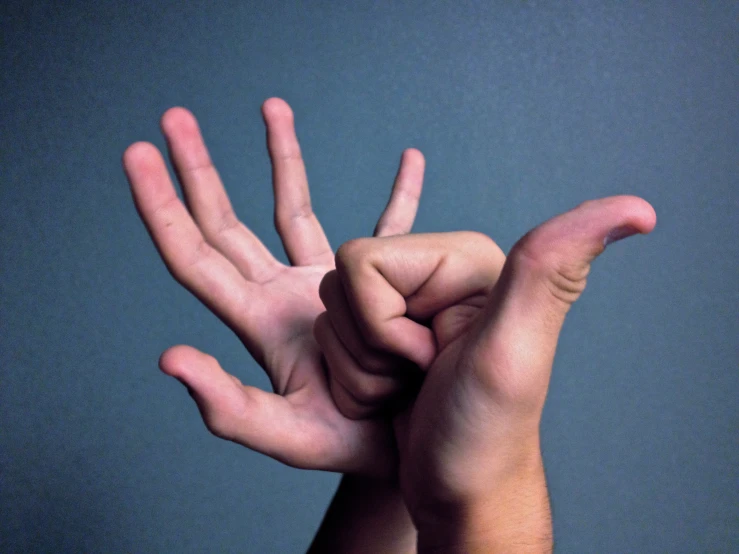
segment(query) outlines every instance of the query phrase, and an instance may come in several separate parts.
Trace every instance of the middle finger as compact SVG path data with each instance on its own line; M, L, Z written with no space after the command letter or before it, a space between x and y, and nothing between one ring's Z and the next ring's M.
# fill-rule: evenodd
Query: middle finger
M279 269L280 264L258 238L236 217L229 199L204 143L197 121L191 113L183 108L172 108L165 113L161 122L162 130L166 138L172 162L181 184L188 207L207 241L219 251L248 279L259 282L268 279Z

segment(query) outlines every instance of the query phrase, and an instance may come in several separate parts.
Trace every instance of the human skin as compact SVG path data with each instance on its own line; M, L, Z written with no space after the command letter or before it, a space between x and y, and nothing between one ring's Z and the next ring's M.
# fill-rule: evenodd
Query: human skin
M359 552L359 545L375 545L377 551L406 553L416 538L396 484L386 479L397 472L397 450L389 420L357 421L346 417L337 410L329 391L322 356L312 332L315 317L325 309L317 291L322 277L334 267L334 254L311 206L307 177L289 105L279 98L270 98L262 106L272 170L275 201L275 224L291 266L280 264L248 227L238 220L205 145L196 118L184 108L171 108L162 117L161 126L173 165L184 194L185 205L178 198L160 152L152 144L139 142L126 149L122 162L137 210L171 275L234 331L271 380L274 393L242 384L239 379L223 370L215 358L186 344L168 348L159 359L160 370L183 383L195 401L208 429L215 435L243 445L294 467L332 471L352 475L341 484L355 493L373 495L382 518L370 517L379 528L396 530L389 535L377 534L369 524L366 510L356 503L342 508L344 533L335 552ZM425 161L420 151L409 149L403 152L390 200L374 231L377 236L409 232L415 217L422 186Z
M507 258L490 239L475 233L449 233L352 240L338 248L336 270L326 275L319 291L328 311L317 319L314 332L327 357L332 392L339 408L351 418L377 417L402 394L402 381L408 372L379 356L393 355L411 359L426 372L418 396L395 422L400 454L400 488L418 533L419 552L551 551L551 520L539 442L539 427L560 330L569 309L584 290L591 264L610 241L653 230L656 220L653 208L639 197L617 196L588 202L535 228L518 241Z
M269 152L272 161L276 225L292 267L280 265L248 228L237 220L204 145L193 116L179 107L165 113L161 124L184 193L187 209L177 198L159 152L151 145L137 142L126 151L123 161L137 209L172 275L233 329L272 381L274 394L241 384L237 378L225 372L214 358L183 344L167 350L160 359L160 369L183 382L197 403L207 427L216 435L234 441L293 466L342 472L351 475L343 480L336 499L341 505L340 515L321 530L318 538L332 536L331 552L411 552L416 535L398 488L392 481L377 480L396 474L399 461L391 418L356 419L358 414L342 414L334 401L313 327L324 306L318 294L318 284L334 267L334 256L310 207L307 183L289 106L275 98L263 105ZM486 503L467 502L472 496L420 500L412 486L403 486L406 497L414 506L414 518L422 531L419 545L426 550L452 548L454 540L463 552L496 544L503 548L520 538L521 526L507 535L498 532L511 511L490 512ZM409 232L420 194L424 158L416 150L405 151L391 200L376 229L379 236ZM525 455L511 467L532 471L501 473L495 493L499 507L515 504L523 485L535 491L545 487L539 457ZM405 356L428 371L414 413L425 393L430 362L447 353L427 341L416 350L394 350L391 343L375 347L377 360L397 368ZM404 435L402 423L396 426L401 450L412 449L414 434ZM437 527L444 533L430 534L439 515L454 525ZM359 496L372 496L375 509L369 514ZM408 393L402 380L390 393ZM538 443L519 452L538 454ZM492 449L490 459L502 459L501 451ZM403 477L405 465L401 465L401 483L414 481ZM429 400L429 415L439 407ZM434 440L421 434L418 444ZM461 517L449 519L453 507ZM529 537L537 533L534 527L528 527ZM496 536L484 534L492 528Z

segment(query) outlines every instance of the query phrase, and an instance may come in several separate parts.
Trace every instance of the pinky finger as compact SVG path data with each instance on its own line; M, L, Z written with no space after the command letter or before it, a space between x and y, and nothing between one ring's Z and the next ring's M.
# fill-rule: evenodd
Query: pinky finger
M411 229L416 216L422 190L425 166L425 160L423 154L417 149L410 148L404 150L394 184L390 199L375 228L374 235L378 237L405 234L409 233Z

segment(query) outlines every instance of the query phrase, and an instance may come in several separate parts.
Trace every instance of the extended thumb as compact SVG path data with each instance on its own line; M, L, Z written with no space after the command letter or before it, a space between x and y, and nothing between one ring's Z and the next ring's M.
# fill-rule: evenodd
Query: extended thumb
M283 397L243 384L234 376L223 370L215 358L189 346L179 345L166 350L159 359L160 370L184 384L195 401L208 430L216 436L233 441L285 463L296 466L310 465L300 445L306 441L301 433L302 429L288 401Z
M641 198L630 196L615 196L587 202L536 227L517 242L509 254L499 280L489 299L484 315L481 319L480 355L485 356L501 370L510 369L517 376L529 369L539 368L548 374L553 359L558 337L567 311L583 292L591 264L610 242L638 233L648 233L655 227L656 217L653 207Z

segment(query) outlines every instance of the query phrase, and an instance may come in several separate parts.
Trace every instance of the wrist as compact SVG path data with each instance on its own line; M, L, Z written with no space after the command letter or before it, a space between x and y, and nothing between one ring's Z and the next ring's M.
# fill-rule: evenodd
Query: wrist
M326 515L309 551L310 554L327 552L336 553L415 552L416 532L401 495L397 482L377 479L370 477L346 474L343 477Z
M541 455L539 449L518 464L515 470L495 478L483 494L436 506L433 510L425 509L413 512L414 522L418 530L418 554L430 553L525 552L552 552L552 528L550 507Z

